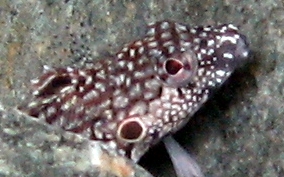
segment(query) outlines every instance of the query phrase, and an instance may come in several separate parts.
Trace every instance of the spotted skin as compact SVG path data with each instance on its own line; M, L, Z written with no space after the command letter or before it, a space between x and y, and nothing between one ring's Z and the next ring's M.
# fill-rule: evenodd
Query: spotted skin
M166 135L180 129L208 98L213 88L220 86L230 75L238 65L244 63L248 55L248 47L244 36L240 34L237 28L231 24L214 27L191 27L171 21L162 21L149 25L146 35L142 38L126 45L112 58L98 60L94 63L88 65L84 68L59 68L55 69L45 66L43 75L36 79L32 80L33 98L29 104L20 107L21 110L50 124L61 127L65 130L81 134L93 140L101 141L104 149L111 153L125 156L137 162L150 146L158 142Z

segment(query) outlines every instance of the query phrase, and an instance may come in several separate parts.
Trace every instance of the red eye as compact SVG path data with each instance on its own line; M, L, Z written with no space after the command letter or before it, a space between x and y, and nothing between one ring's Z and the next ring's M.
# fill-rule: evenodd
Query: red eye
M161 79L166 82L164 83L171 87L182 87L192 83L197 73L198 61L195 54L191 51L189 50L182 53L179 53L173 54L168 58L163 58L166 59L162 61L163 63L163 74L161 77Z
M145 129L143 124L140 120L136 119L128 119L121 123L118 129L118 131L117 133L119 138L125 141L130 142L136 142L140 140L144 137L145 133Z
M171 59L167 60L165 64L165 68L168 74L173 75L177 74L181 69L182 69L183 65L181 62L174 59Z

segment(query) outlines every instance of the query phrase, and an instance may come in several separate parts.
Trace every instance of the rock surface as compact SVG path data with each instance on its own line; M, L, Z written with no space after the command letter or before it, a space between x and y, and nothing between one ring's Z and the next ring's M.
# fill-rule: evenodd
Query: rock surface
M1 140L0 149L1 153L0 158L0 176L14 177L49 176L57 177L62 176L74 176L87 177L91 176L108 177L153 177L150 174L137 165L123 158L114 157L101 150L99 141L90 143L90 141L72 133L65 132L55 127L49 126L23 114L17 110L0 105L0 142Z
M142 0L132 1L117 0L109 1L102 0L90 1L68 0L63 1L49 0L43 1L27 0L18 0L12 1L0 0L0 100L4 105L0 113L7 115L0 118L0 137L5 144L1 144L0 169L0 175L7 176L18 176L22 173L36 175L45 172L51 175L57 176L76 174L76 166L72 157L61 155L57 157L56 162L64 161L64 158L71 158L59 167L54 166L53 151L58 146L56 137L60 137L61 132L55 135L53 131L46 131L47 127L41 124L31 124L29 118L14 112L9 107L14 107L27 99L29 80L39 75L43 65L56 66L82 65L82 56L87 60L110 57L126 43L143 35L147 23L165 19L169 19L192 25L213 25L221 23L233 23L239 26L241 30L247 37L252 50L251 62L236 72L231 78L193 118L186 127L177 134L176 138L185 147L194 154L206 176L284 176L284 125L283 121L284 105L284 7L282 0L269 0L265 1L249 0L176 0L146 1ZM162 145L157 145L142 159L141 164L155 176L164 177L174 177L174 172L166 153ZM52 139L50 141L42 141L36 146L30 146L32 136L40 136L42 140ZM66 147L79 146L70 139L62 142ZM96 176L97 170L87 172L91 175ZM14 132L21 132L22 126L27 128L20 134ZM78 154L85 150L78 148ZM47 149L42 152L41 148Z

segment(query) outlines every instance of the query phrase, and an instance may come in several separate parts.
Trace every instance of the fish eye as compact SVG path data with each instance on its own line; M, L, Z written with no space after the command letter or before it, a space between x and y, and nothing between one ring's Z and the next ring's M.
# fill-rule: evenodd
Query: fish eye
M182 63L176 59L170 59L166 61L165 64L165 69L168 74L173 75L177 74L183 67L183 63Z
M121 122L121 123L118 128L117 135L118 138L124 141L129 143L133 143L141 141L146 135L146 129L144 123L138 118L130 118Z
M163 61L163 69L164 75L161 76L161 78L165 83L166 84L171 87L180 87L185 86L193 82L195 76L196 76L198 64L197 58L193 52L189 51L187 51L183 52L183 53L171 56L171 57Z

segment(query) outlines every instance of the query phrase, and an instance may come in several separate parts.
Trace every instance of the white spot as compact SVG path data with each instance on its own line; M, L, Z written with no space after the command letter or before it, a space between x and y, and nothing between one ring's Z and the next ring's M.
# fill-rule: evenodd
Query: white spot
M83 100L93 100L94 98L98 98L99 96L98 92L94 90L92 90L90 91L83 96Z
M129 52L130 57L135 57L135 50L134 49L130 49Z
M149 52L150 55L161 55L162 52L159 50L155 49L151 49Z
M121 74L117 77L119 77L121 83L124 81L126 76L124 75L126 74Z
M185 96L187 100L191 100L192 96L191 94L186 94L186 96Z
M50 67L46 65L44 65L43 68L43 72L45 73L49 71L50 71L54 70ZM67 67L67 69L68 69L68 68Z
M203 77L202 79L202 83L206 83L207 81L206 77Z
M202 76L204 74L205 70L204 68L200 68L199 70L198 68L198 76Z
M113 98L113 106L116 108L124 108L129 104L129 100L126 96L122 95L120 95Z
M158 46L158 45L157 41L151 41L153 42L149 42L148 45L149 47L154 48Z
M96 137L96 138L101 139L103 139L103 133L101 131L100 132L98 128L94 127L94 129L93 127L94 133Z
M79 75L85 77L86 77L86 72L85 72L81 70L79 70Z
M213 50L212 48L208 50L207 55L212 55L214 52L214 48Z
M135 78L142 78L144 76L144 72L139 71L135 71L137 72L133 72L135 73L133 74Z
M182 45L185 47L190 47L191 45L191 43L189 42L184 42Z
M169 117L165 116L167 117L163 117L163 121L166 123L170 122L169 121ZM162 112L161 111L160 108L158 111Z
M201 49L200 51L202 54L206 54L207 53L205 49Z
M199 46L197 44L194 48L195 51L198 51L199 50Z
M141 54L143 54L144 50L144 47L142 45L140 48L139 46L138 52Z
M145 102L139 101L140 102L136 102L131 108L129 112L129 116L136 115L141 115L145 114L147 110L147 106Z
M161 28L164 29L168 29L169 27L169 23L166 21L161 23Z
M101 62L96 62L93 66L92 64L92 69L99 70L101 70L103 66Z
M230 53L223 53L223 57L226 58L233 59L235 57Z
M169 46L174 45L173 41L171 40L169 41L165 41L167 42L163 43L164 48L165 47Z
M222 79L218 78L216 78L216 82L221 83L222 81Z
M36 79L32 79L30 82L32 83L30 84L35 84L39 83L40 80L37 78Z
M206 31L211 31L211 28L209 27L204 27L203 30Z
M175 47L173 46L169 46L168 49L169 54L173 53L175 51Z
M184 25L178 24L180 23L175 23L176 29L178 32L186 32L187 31L187 27Z
M200 38L194 38L193 42L199 44L200 42Z
M146 40L144 41L149 42L157 40L154 38L156 37L149 37L144 39Z
M147 33L147 35L154 35L155 33L155 27L154 29L153 27L149 29Z
M83 86L80 86L79 88L79 92L84 92L85 90Z
M208 85L211 86L215 86L214 82L212 81L208 81Z
M221 30L219 30L223 33L224 33L228 30L228 26L223 26Z
M224 77L226 73L225 71L221 70L217 70L216 73L218 75L221 77Z
M177 116L173 116L172 119L173 122L177 122L178 121L178 117Z
M167 110L166 112L166 114L169 114L169 112L167 112L167 111L171 109L171 103L167 102L166 102L164 103L163 104L163 108Z
M210 39L209 41L208 39L208 44L206 45L210 46L213 46L215 43L216 42L212 39Z
M190 31L190 33L195 34L196 34L196 29L191 28Z
M67 93L69 92L70 93L72 91L74 91L74 87L72 86L67 86L63 87L60 91L60 93L68 92Z
M105 92L106 89L104 84L99 82L96 82L94 86L95 86L95 88L100 90L101 92Z
M106 79L106 75L105 70L100 70L96 73L96 77L100 79Z
M178 111L178 116L182 118L186 117L186 112L184 111L180 111L179 113ZM186 110L189 112L190 112L193 110L191 109Z
M118 152L121 156L125 156L126 152L122 149L119 149Z
M139 40L135 42L134 45L137 46L141 46L142 44L142 42L143 41Z
M122 53L118 53L117 56L119 59L123 58L124 54Z
M172 109L175 109L175 113L177 111L181 111L181 106L178 104L173 104L172 107Z
M182 108L183 110L187 110L188 109L188 105L186 104L182 104Z
M120 60L122 61L118 61L118 63L117 63L119 67L124 68L126 63L124 60Z
M209 70L207 70L205 75L208 76L210 76L212 72Z
M72 84L77 84L78 83L78 79L77 78L73 78L71 81Z
M161 34L161 38L166 39L171 38L171 33L169 32L164 32Z
M127 52L129 49L127 46L123 48L122 51L123 52Z
M239 34L235 34L233 37L237 39L241 38L240 37L240 35Z
M133 71L134 69L134 63L130 61L130 62L127 63L127 68L128 66L129 71Z
M109 148L114 149L118 148L117 147L117 145L114 141L110 141L108 144ZM106 136L108 139L112 139L113 135L109 134L106 134Z
M150 91L151 92L147 91L149 92L144 92L144 96L143 94L145 100L149 100L156 97L156 94Z
M56 114L56 110L57 111L55 107L51 106L53 107L48 107L47 112L48 116L47 114L48 117L54 114L55 112Z
M220 38L220 42L221 44L226 41L229 41L233 44L237 44L237 39L233 37L229 36L223 36L221 37Z
M230 24L229 23L228 28L230 28L234 30L238 30L238 28L232 24Z
M91 84L93 80L91 76L88 76L86 79L85 85L86 84L87 85Z
M203 32L199 35L202 37L207 37L208 36L206 32Z
M202 60L203 59L201 53L198 53L197 56L198 60Z
M220 34L219 36L218 34L216 37L217 40L220 40L221 38Z
M188 102L188 107L190 107L194 104L191 102L192 101Z

